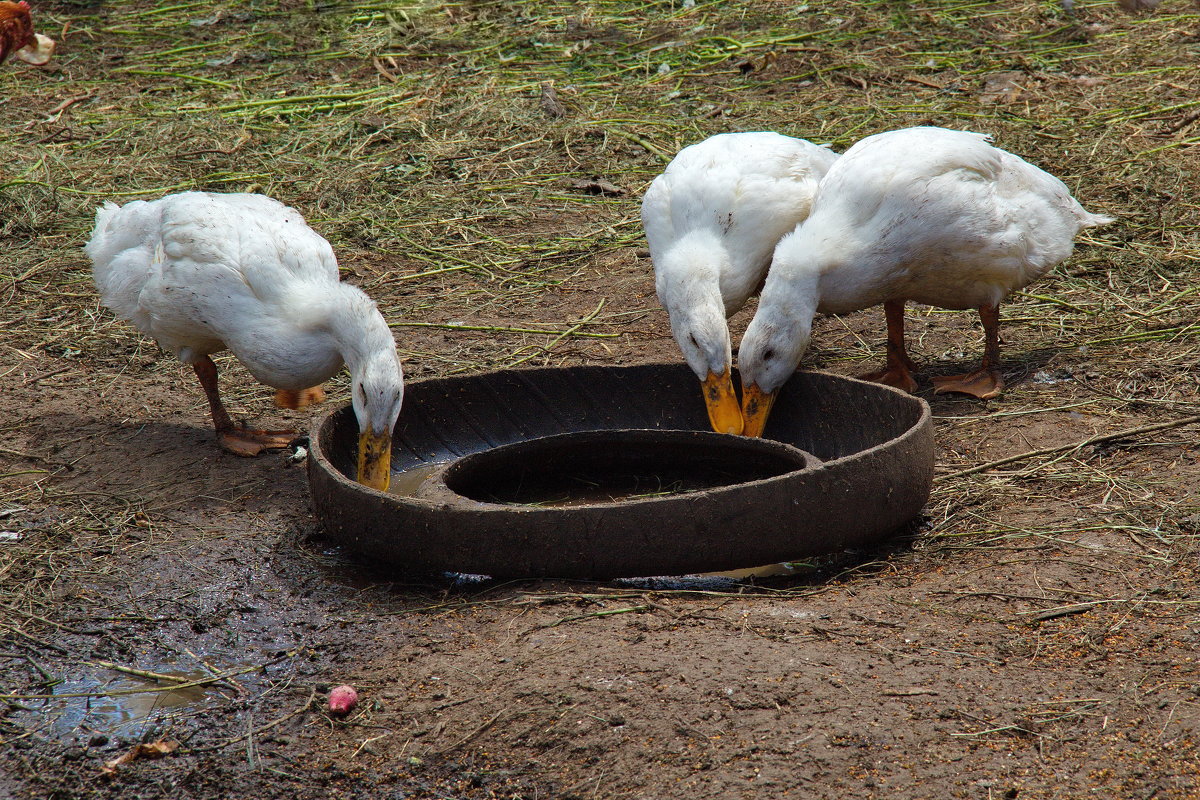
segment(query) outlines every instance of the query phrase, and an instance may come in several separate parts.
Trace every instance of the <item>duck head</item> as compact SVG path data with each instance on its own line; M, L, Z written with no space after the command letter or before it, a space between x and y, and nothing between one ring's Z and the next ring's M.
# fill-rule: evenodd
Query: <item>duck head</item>
M357 469L357 480L363 485L385 492L390 484L390 462L393 432L403 401L403 375L398 358L393 349L377 352L352 371L352 404L359 426L359 439Z
M809 345L812 325L818 302L819 274L808 259L796 248L794 233L779 243L754 316L745 333L739 348L738 361L743 390L742 404L743 436L761 437L779 389L797 369Z
M724 304L720 293L719 268L714 262L718 257L713 251L691 247L677 247L656 262L656 288L659 299L668 312L673 335L687 363L702 383L702 392L712 430L720 433L739 434L742 430L742 416L732 381L732 351Z

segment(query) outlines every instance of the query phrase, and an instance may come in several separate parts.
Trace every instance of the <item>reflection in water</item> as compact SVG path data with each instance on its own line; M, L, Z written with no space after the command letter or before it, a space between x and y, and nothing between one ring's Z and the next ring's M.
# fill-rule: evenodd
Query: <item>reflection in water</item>
M88 665L85 672L69 677L53 688L56 695L93 694L97 696L69 697L42 701L41 712L51 718L50 725L53 734L64 738L80 732L118 736L129 739L138 739L153 725L161 726L207 706L207 702L230 690L226 682L171 688L169 683L122 673L96 665ZM189 662L186 668L174 659L167 659L145 670L192 681L209 679L212 673L193 669L194 662ZM250 661L223 663L216 669L229 670L252 665Z

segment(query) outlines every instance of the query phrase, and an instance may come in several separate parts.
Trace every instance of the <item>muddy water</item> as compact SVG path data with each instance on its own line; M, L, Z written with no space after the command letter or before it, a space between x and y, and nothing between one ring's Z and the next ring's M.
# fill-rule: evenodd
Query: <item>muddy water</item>
M97 665L89 665L79 674L71 676L54 688L54 694L62 695L61 699L45 701L42 711L50 718L50 728L57 736L66 737L79 732L137 738L153 726L170 724L171 719L192 714L233 691L227 683L171 688L169 683L123 673ZM195 669L195 662L168 659L152 664L138 663L137 668L190 681L203 680L211 677L211 672ZM250 662L213 664L221 672L245 666L250 666ZM81 697L68 695L92 695Z
M707 480L682 480L678 478L666 484L658 475L562 475L555 483L557 491L543 484L523 488L523 493L539 497L534 500L518 501L490 496L489 501L517 505L548 507L566 507L627 501L684 493L729 484L731 475L709 476ZM655 581L674 580L688 585L711 582L726 584L757 578L795 575L799 571L788 562L670 579L660 578ZM422 488L447 462L425 464L392 474L388 493L409 498L423 496ZM478 580L487 576L462 576Z
M703 573L703 577L715 577L728 578L734 580L744 580L749 578L790 576L798 574L804 570L789 563L778 563L756 567L709 573ZM808 567L805 563L802 567Z
M388 492L397 496L410 497L417 497L421 496L420 490L424 482L444 466L445 462L424 464L407 470L392 473Z
M539 475L539 482L498 487L492 492L488 487L472 486L470 497L475 500L516 506L567 507L630 501L678 494L726 485L731 482L723 476L717 477L681 479L676 476L589 473L556 475L552 482ZM425 497L425 484L445 463L430 463L392 474L388 492L397 496L412 497Z

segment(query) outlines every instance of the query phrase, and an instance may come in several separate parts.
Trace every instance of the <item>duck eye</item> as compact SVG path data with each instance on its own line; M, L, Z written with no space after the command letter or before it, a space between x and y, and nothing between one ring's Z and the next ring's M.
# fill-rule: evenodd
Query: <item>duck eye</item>
M775 356L775 351L772 349L768 349L764 351L763 356L764 361L772 360Z
M361 403L365 406L367 405L368 401L367 395L363 386L359 385L357 388L359 397Z
M700 348L699 342L694 334L689 334L689 340L692 346L698 349Z

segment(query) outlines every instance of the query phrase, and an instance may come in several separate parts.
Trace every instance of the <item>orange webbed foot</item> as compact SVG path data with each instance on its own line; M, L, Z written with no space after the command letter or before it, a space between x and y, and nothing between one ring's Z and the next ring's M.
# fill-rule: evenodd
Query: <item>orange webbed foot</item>
M911 394L917 391L917 383L907 368L893 365L886 368L870 372L859 376L860 379L879 383L900 389Z
M323 402L326 396L324 389L320 386L299 390L290 390L280 389L276 391L274 401L277 407L289 409L298 410Z
M259 455L265 450L274 450L287 448L299 435L294 431L268 431L240 428L218 433L218 439L221 446L226 451L242 457L254 457Z
M961 375L934 377L933 381L935 388L935 393L939 394L953 392L970 395L980 399L990 399L999 395L1004 387L1004 381L997 370L981 368L970 373Z

